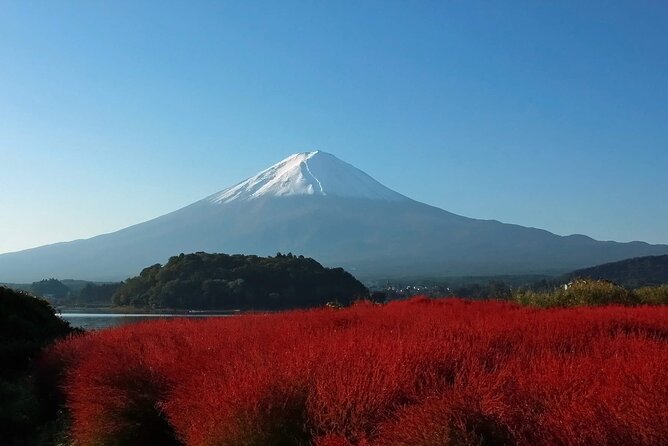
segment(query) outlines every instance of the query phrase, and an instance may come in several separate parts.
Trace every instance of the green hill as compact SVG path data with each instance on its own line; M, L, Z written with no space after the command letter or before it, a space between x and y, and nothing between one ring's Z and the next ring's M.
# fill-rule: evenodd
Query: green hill
M312 307L322 305L329 301L337 301L343 304L368 296L368 290L350 274L340 268L326 268L313 259L300 256L278 254L274 257L263 257L248 255L211 254L200 252L171 257L165 266L157 264L144 269L139 276L127 280L113 296L114 304L148 308L197 309L219 310L228 309L279 309Z
M664 284L668 284L668 255L650 256L633 258L616 262L608 263L574 271L564 276L564 280L570 280L576 278L587 278L609 280L630 289L645 286L650 286Z

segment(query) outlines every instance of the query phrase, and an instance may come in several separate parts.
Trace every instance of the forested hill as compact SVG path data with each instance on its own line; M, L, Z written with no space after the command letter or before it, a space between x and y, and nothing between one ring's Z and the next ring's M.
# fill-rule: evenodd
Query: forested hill
M320 306L330 301L337 301L343 304L368 296L368 290L350 274L341 268L326 268L313 259L300 256L278 254L274 257L263 257L248 255L211 254L199 252L171 257L164 266L157 264L144 269L139 276L127 280L113 296L114 304L150 308L197 309L280 309Z
M654 256L638 257L616 262L604 264L574 271L566 275L566 279L570 279L581 277L609 280L628 288L635 288L643 286L664 284L668 282L668 255Z

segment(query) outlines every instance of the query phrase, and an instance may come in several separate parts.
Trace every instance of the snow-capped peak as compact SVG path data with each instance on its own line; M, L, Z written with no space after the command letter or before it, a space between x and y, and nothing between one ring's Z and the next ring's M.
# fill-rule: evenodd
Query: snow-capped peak
M391 201L408 200L404 196L384 186L362 171L328 153L320 151L313 151L294 154L254 176L234 186L210 196L207 200L214 203L227 203L238 200L250 200L262 197L279 197L301 195L325 195L386 200Z

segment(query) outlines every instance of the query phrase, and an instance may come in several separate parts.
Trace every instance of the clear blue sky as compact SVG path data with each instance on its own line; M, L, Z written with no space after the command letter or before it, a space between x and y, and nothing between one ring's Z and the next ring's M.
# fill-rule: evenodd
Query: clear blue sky
M559 234L584 233L599 239L668 241L668 4L664 1L380 2L138 2L63 2L3 1L0 10L0 253L109 232L179 208L239 181L295 152L319 149L338 155L404 195L464 215L544 228Z

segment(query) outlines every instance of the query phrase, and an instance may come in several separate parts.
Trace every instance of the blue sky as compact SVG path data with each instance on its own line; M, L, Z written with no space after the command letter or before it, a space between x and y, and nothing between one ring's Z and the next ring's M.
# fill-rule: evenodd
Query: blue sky
M543 228L559 234L583 233L599 239L634 240L668 243L668 4L660 1L518 2L303 2L15 2L3 2L0 8L0 253L108 232L169 212L231 185L295 152L319 149L334 153L400 193L459 214Z

